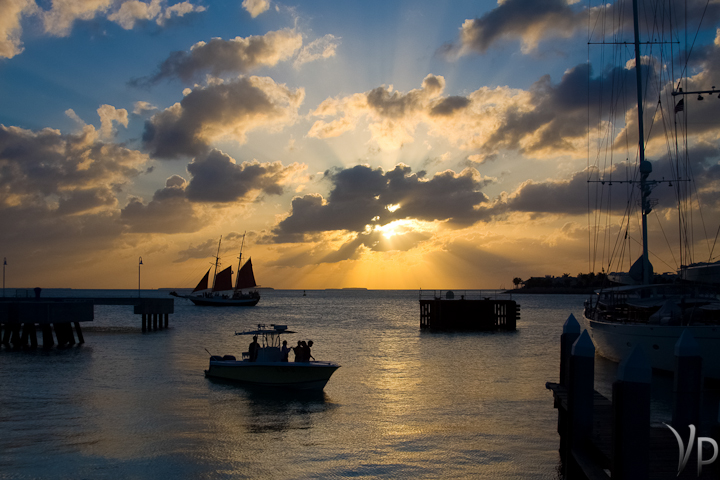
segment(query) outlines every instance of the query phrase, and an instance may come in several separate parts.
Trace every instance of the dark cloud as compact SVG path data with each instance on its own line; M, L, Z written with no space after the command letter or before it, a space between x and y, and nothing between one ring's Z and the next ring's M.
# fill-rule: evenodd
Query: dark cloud
M195 156L207 153L210 143L214 140L225 137L235 138L239 143L244 143L246 133L253 129L263 127L276 129L294 121L299 106L303 101L304 93L302 89L294 91L267 78L251 77L242 77L232 82L215 84L197 88L184 97L182 101L155 115L146 123L143 135L143 144L156 158L173 159L183 156Z
M100 142L93 127L86 127L82 133L65 135L55 130L45 129L38 132L0 125L0 205L13 197L14 201L53 204L56 200L60 202L59 214L70 214L103 205L111 205L115 202L109 196L113 185L121 185L140 174L142 165L147 161L147 156L117 144Z
M214 239L209 239L197 245L191 245L184 250L178 252L178 257L173 263L181 263L191 259L212 259L218 252L218 238ZM222 251L220 252L221 258L224 253L229 251L236 255L237 251L241 246L245 235L237 232L231 232L222 236L221 243ZM256 235L250 231L247 235L249 241L251 239ZM245 241L245 247L249 242Z
M183 178L173 174L166 182L165 188L156 191L151 201L146 206L139 198L132 198L121 211L120 222L128 226L133 233L163 233L167 234L195 232L207 225L195 211L193 205L187 200L185 191L187 183Z
M110 189L102 188L80 189L74 190L68 193L59 199L58 204L57 214L62 216L82 213L100 207L114 206L117 202L115 195Z
M558 36L569 37L577 30L586 28L587 16L580 8L574 8L568 4L566 0L506 0L479 18L471 20L466 20L461 29L460 38L457 44L444 46L440 53L454 54L472 51L483 53L501 39L514 38L522 38L526 44L534 45L538 40L551 36Z
M254 193L261 193L269 195L280 195L284 193L283 185L287 178L301 169L301 165L295 164L285 167L279 162L268 163L250 162L244 162L239 165L228 155L218 150L213 149L209 154L195 159L187 168L192 177L186 191L187 197L191 202L221 202L250 201L249 194Z
M351 168L325 173L333 185L326 202L318 193L293 198L291 215L279 223L273 231L276 242L299 241L308 233L345 230L359 233L365 231L367 225L381 226L399 219L414 219L428 221L439 220L461 225L469 225L483 218L482 211L478 207L489 199L480 190L487 184L474 169L467 169L459 174L451 171L442 172L427 180L423 180L406 165L398 165L390 172L359 165Z
M585 140L589 119L591 126L599 123L600 119L594 116L599 110L592 106L623 95L627 98L633 98L632 93L635 87L635 73L634 68L629 69L622 67L610 69L597 76L593 76L591 68L588 64L580 64L566 72L557 86L552 83L549 75L543 76L530 87L532 109L508 108L500 125L485 143L486 148L491 148L495 151L500 148L517 149L524 153L532 153L549 150L573 151L574 147L572 141ZM653 70L648 65L642 65L644 78L654 78ZM591 118L588 117L588 91L592 92L591 105ZM620 106L622 113L631 106Z
M262 36L238 37L234 39L226 40L214 38L208 42L200 42L196 44L188 51L174 51L159 65L157 73L150 77L132 80L131 85L138 86L155 84L164 79L175 78L187 82L197 78L200 74L207 73L217 77L229 73L239 74L246 73L263 65L272 66L283 60L287 59L302 47L302 36L293 30L286 29L278 31L270 32Z
M466 97L460 96L451 96L443 99L432 107L430 111L430 116L447 115L451 115L457 111L466 107L470 104L470 100Z

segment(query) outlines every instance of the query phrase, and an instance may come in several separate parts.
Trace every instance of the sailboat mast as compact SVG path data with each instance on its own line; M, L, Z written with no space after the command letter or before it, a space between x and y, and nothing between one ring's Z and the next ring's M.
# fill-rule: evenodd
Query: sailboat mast
M643 108L641 65L638 12L637 0L633 0L633 10L634 44L637 98L638 122L638 145L640 172L641 176L640 181L642 218L642 244L643 248L642 259L643 271L642 280L643 284L647 285L651 283L651 271L649 259L648 248L647 215L651 210L650 202L648 197L652 188L647 181L648 176L652 171L652 167L651 163L645 160L644 137Z
M213 290L214 292L216 281L217 275L217 271L219 260L220 245L221 245L222 236L221 236L219 241L217 253L215 257L215 268L213 278Z
M242 265L242 252L244 245L244 241L246 233L244 233L243 236L241 247L238 259L238 261L239 259L236 279L235 290L236 290L240 289L238 287L240 279L240 273Z

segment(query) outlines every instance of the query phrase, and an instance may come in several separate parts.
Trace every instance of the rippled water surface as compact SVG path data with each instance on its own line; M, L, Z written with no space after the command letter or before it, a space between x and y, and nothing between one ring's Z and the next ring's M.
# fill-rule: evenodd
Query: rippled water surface
M185 300L176 300L169 330L141 334L139 316L133 315L131 307L95 307L95 322L83 324L84 346L35 352L0 350L0 478L133 478L138 479L299 478L556 478L559 460L556 410L544 382L557 380L561 326L571 312L579 318L584 296L514 296L523 309L516 333L431 333L419 330L418 291L323 291L266 291L257 307L226 309L196 307ZM235 337L234 332L252 328L259 323L283 323L299 333L288 337L291 344L300 339L314 340L313 355L317 360L331 360L342 364L322 393L313 395L250 389L204 379L209 350L212 354L236 354L247 349L247 337ZM75 296L133 296L131 291L71 291ZM615 365L599 361L599 376L611 378ZM165 296L165 292L142 292L148 296Z

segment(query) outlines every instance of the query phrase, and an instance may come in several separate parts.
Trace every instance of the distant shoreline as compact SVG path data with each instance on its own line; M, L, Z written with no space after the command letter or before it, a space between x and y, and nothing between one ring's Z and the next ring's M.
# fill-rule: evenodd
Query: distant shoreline
M531 288L523 288L506 290L506 293L511 294L523 293L524 294L561 294L565 295L570 294L585 295L589 295L593 293L597 287L583 288L561 287L535 287Z

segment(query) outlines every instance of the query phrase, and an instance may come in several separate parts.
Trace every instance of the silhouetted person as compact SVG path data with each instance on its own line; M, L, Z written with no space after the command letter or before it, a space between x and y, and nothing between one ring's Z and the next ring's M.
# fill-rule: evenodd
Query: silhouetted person
M307 361L311 360L309 359L315 360L313 356L312 358L311 352L311 348L313 344L313 342L314 341L310 340L307 345L306 350Z
M289 353L291 350L291 348L287 346L287 341L283 341L282 343L281 352L281 361L284 362L288 362L289 360Z
M249 357L251 362L255 362L257 358L259 349L259 345L257 341L258 336L253 336L253 341L249 346Z
M296 346L292 348L295 356L294 362L302 362L303 360L303 351L302 342L298 341Z

